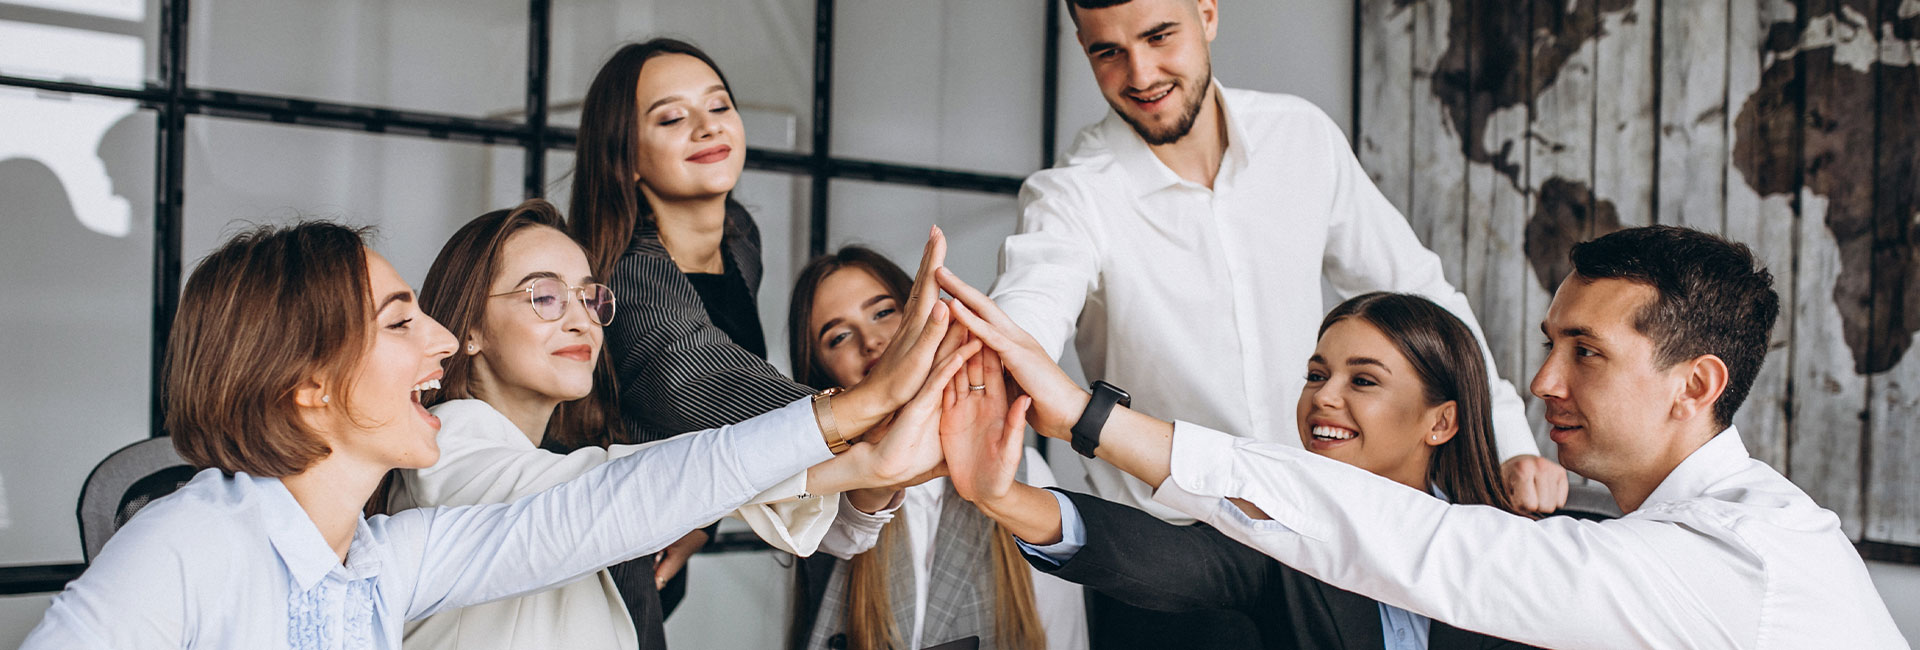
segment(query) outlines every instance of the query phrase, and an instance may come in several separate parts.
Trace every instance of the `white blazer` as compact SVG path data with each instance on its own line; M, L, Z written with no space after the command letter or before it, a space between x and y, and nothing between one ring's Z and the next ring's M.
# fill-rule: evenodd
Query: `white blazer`
M389 500L392 509L501 503L545 490L580 475L608 461L636 453L662 442L584 448L564 455L537 448L508 418L481 400L449 400L430 410L443 421L437 439L442 455L430 469L400 471ZM609 572L604 569L567 585L537 594L443 612L407 624L403 643L409 648L451 649L540 647L627 650L637 646L636 632ZM802 472L760 493L729 516L744 520L763 539L780 550L802 556L813 554L833 523L841 505L839 495L808 495L805 490L806 472ZM689 533L712 522L690 520L673 499L664 499L644 511L664 520L680 519ZM848 541L852 547L877 542L877 529L866 539ZM672 490L680 477L662 476L662 490Z

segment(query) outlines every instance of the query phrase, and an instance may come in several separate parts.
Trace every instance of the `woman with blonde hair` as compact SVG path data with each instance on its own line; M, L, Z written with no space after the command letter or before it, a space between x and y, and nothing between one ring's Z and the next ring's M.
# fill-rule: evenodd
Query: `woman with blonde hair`
M796 607L796 644L810 650L830 648L872 649L929 647L971 637L979 638L979 648L1068 650L1087 647L1086 621L1080 587L1029 568L1009 533L956 494L950 482L943 478L904 488L904 504L895 511L865 517L884 524L877 547L858 554L828 552L842 561L812 570L830 575L818 595L809 594ZM812 260L799 274L789 312L789 343L797 380L819 389L860 383L890 344L903 319L903 301L911 292L913 279L887 258L865 247L850 246ZM1053 474L1037 451L1024 449L1024 475L1028 482L1050 486Z

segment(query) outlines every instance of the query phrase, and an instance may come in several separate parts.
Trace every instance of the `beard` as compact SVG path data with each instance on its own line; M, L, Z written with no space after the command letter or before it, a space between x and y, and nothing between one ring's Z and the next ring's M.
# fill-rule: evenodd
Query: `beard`
M1123 118L1148 145L1155 146L1171 144L1179 141L1191 131L1203 104L1211 88L1211 73L1209 64L1207 72L1199 77L1198 92L1190 93L1185 104L1181 109L1179 117L1170 125L1158 129L1138 119L1126 110L1115 110ZM1192 85L1184 79L1180 85L1184 87Z

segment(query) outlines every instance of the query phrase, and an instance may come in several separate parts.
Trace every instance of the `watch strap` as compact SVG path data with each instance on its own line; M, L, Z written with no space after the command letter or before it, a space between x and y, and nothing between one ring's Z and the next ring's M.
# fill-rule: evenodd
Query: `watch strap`
M1130 406L1130 394L1104 381L1094 381L1091 387L1091 396L1086 408L1071 430L1071 445L1074 450L1087 458L1093 458L1100 442L1100 436L1115 404Z

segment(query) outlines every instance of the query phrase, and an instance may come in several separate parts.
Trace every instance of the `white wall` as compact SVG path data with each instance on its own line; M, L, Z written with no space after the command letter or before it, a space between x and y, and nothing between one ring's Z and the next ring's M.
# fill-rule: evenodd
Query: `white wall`
M1871 577L1902 633L1912 645L1920 645L1920 566L1874 562L1868 562L1867 566Z

